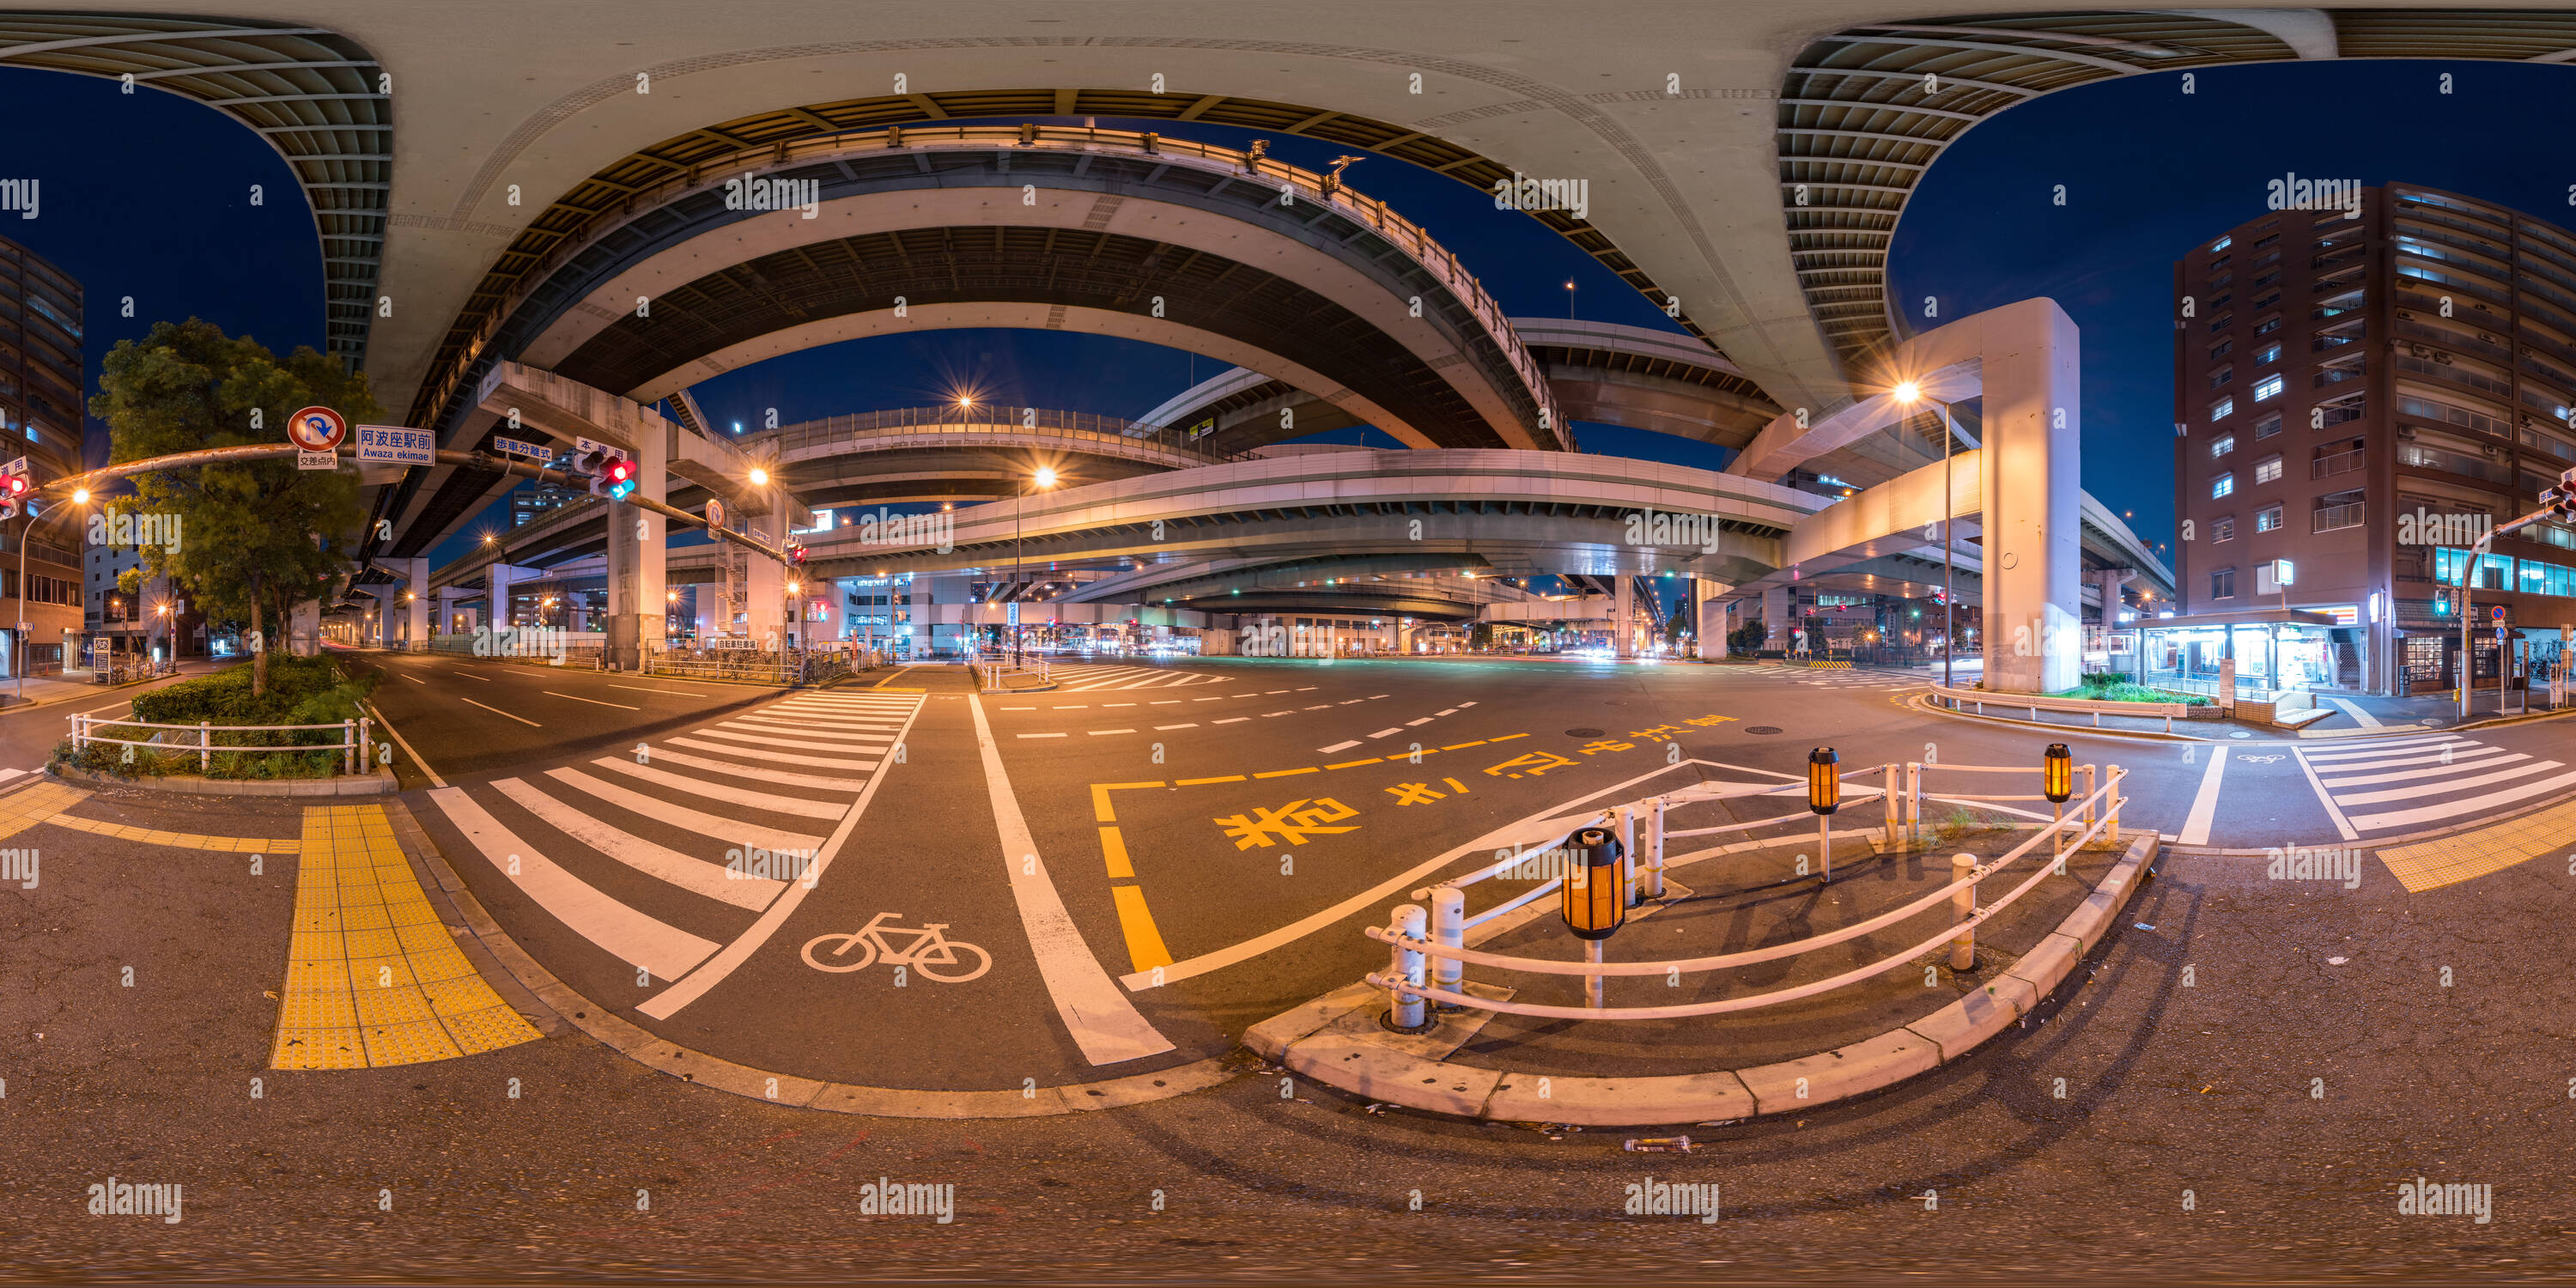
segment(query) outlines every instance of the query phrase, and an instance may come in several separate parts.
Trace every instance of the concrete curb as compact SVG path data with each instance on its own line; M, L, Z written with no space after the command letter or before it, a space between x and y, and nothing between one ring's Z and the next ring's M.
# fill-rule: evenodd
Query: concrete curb
M1238 1058L1214 1057L1169 1069L1098 1082L998 1091L948 1091L871 1087L769 1072L717 1058L666 1041L576 992L533 959L488 913L398 799L388 809L398 814L397 833L421 846L421 859L485 950L514 978L510 981L559 1020L637 1062L685 1081L765 1102L822 1111L885 1117L954 1119L1039 1117L1141 1104L1215 1087L1243 1071Z
M82 770L48 768L47 776L66 782L144 789L184 795L213 796L324 797L384 795L401 790L391 770L379 768L366 774L336 776L329 779L232 780L209 779L194 775L140 776L129 779Z
M1927 696L1919 694L1907 699L1907 705L1921 713L1937 715L1947 718L2064 734L2071 733L2087 737L2107 737L2170 743L2227 743L2237 741L2230 737L2207 738L2153 731L2134 731L2071 725L2060 725L2023 719L1956 711L1929 700ZM2267 736L2282 738L2297 738L2298 730L2282 730Z
M1760 1067L1672 1076L1605 1078L1486 1068L1418 1058L1370 1035L1352 1036L1348 1025L1328 1036L1324 1031L1352 1012L1383 1004L1384 992L1364 983L1350 985L1251 1027L1243 1044L1265 1059L1343 1091L1434 1113L1494 1121L1537 1121L1599 1127L1638 1127L1802 1112L1880 1090L1961 1058L2031 1013L2116 926L2116 919L2160 851L2161 837L2149 832L2135 840L2093 892L2036 946L1982 988L1918 1021L1830 1051Z

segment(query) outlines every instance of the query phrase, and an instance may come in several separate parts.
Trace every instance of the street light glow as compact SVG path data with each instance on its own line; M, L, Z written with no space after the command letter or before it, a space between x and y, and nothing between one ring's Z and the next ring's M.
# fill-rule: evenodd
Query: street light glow
M755 486L766 486L769 481L769 475L765 468L755 466L750 471L748 477L750 483Z
M85 504L90 498L90 492L85 488L75 490L73 499L76 504Z
M1897 384L1892 391L1892 395L1898 402L1909 405L1918 401L1921 396L1920 386L1916 381L1908 380Z
M1056 483L1058 476L1056 471L1051 467L1041 467L1035 473L1034 480L1037 487L1042 488L1051 487Z

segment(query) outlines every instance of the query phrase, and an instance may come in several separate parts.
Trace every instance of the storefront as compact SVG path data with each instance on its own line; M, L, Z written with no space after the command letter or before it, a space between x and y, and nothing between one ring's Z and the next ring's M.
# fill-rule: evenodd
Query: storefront
M2362 631L2344 623L2332 612L2276 609L2197 614L2141 621L2126 629L2139 636L2135 664L2141 684L2178 691L2213 695L2231 673L2237 693L2248 697L2286 690L2354 689L2356 677L2367 674Z

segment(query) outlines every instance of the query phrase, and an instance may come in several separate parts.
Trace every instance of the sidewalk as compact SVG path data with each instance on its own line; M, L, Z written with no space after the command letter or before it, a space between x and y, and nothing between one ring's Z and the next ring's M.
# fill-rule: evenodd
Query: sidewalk
M0 680L0 712L11 712L90 699L105 702L149 680L114 687L97 684L90 669L65 670L58 676L30 676L23 680L24 697L20 697L20 680ZM178 679L203 675L232 664L234 660L193 659L179 664Z
M1844 986L1763 1008L1677 1019L1573 1020L1464 1009L1417 1036L1385 1029L1388 993L1365 983L1347 987L1253 1027L1244 1045L1291 1070L1359 1095L1422 1110L1490 1120L1641 1126L1803 1111L1886 1086L1964 1056L1986 1039L2026 1020L2109 932L2156 852L2154 837L2133 835L2121 846L2098 845L2069 858L2067 876L2050 877L1978 929L1975 968L1951 970L1946 946ZM1832 886L1789 875L1800 843L1790 841L1673 867L1677 897L1639 913L1607 944L1607 961L1674 960L1730 953L1821 935L1900 906L1950 882L1950 854L2000 855L2031 834L1997 829L1956 834L1918 851L1838 856ZM1609 977L1605 991L1609 1007L1663 1006L1770 993L1827 980L1919 943L1950 923L1947 901L1894 924L1814 952L1715 973ZM1579 961L1581 949L1561 923L1554 898L1469 933L1471 949ZM1582 1006L1583 978L1468 965L1467 991L1491 1001ZM1976 892L1985 907L2050 863L2044 849L1984 879Z

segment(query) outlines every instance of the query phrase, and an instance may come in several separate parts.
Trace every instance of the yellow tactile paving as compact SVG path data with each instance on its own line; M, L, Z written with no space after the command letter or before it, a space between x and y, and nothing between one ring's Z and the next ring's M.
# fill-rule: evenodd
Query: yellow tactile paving
M97 835L155 845L244 853L294 854L300 850L301 841L294 839L220 836L143 828L74 816L60 811L87 793L78 793L73 800L57 807L49 817L36 820Z
M2565 840L2576 827L2576 801L2570 801L2492 827L2413 844L2380 848L2376 855L2410 892L2421 892L2480 877L2565 848Z
M0 797L0 837L12 835L38 824L56 820L61 811L87 798L89 793L59 783L45 782Z
M293 842L267 842L301 854L296 905L272 1068L319 1069L378 1067L454 1058L536 1039L540 1034L500 999L466 959L411 872L381 805L307 807L302 838Z

